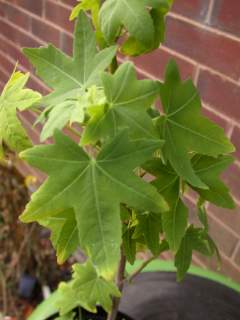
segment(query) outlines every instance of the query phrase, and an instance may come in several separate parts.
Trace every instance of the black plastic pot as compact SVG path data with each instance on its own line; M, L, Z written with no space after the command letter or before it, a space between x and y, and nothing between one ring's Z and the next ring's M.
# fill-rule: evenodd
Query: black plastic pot
M91 313L85 310L78 308L74 311L74 312L76 316L76 319L91 320L106 320L107 316L106 312L101 308L98 308L97 313ZM133 320L133 319L126 315L120 312L119 311L117 318L117 320ZM59 317L56 315L55 315L47 319L49 320L53 320ZM81 318L79 314L79 313L81 313Z
M211 280L192 275L188 275L184 281L180 283L176 283L176 274L172 272L147 272L139 275L134 282L127 286L124 291L122 301L120 306L120 310L136 320L240 320L240 294L232 289Z
M198 269L199 274L207 273L208 279L203 276L193 275L187 275L184 281L180 283L176 283L176 272L155 271L149 270L137 276L131 284L125 286L120 306L120 312L117 320L214 320L240 320L240 286L231 282L225 278L221 284L216 274ZM57 298L57 291L47 302L43 303L29 320L38 320L53 319L57 317L48 318L50 314L54 314L56 309L51 309ZM94 314L84 313L84 320L106 320L106 314L99 309L99 314ZM158 270L163 265L158 262L156 266ZM46 306L51 306L50 310L46 310ZM48 316L44 317L47 311Z

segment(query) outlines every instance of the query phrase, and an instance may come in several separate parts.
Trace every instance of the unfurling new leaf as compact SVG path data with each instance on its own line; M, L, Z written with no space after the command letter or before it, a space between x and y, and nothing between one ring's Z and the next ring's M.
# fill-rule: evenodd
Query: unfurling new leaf
M88 18L82 11L80 14L75 29L73 49L73 57L71 58L56 48L52 45L45 47L31 49L26 47L23 51L24 53L36 68L37 73L45 82L49 86L55 90L45 97L42 102L44 106L48 106L49 110L49 119L43 129L41 136L42 141L53 135L54 129L61 129L69 122L83 122L85 110L87 109L89 101L87 96L91 87L100 85L100 75L110 64L116 52L116 47L112 46L101 51L97 52L95 34Z
M93 109L89 109L91 118L88 122L82 137L81 143L84 144L94 143L100 138L112 137L124 128L128 128L130 136L134 139L145 138L154 139L158 138L157 132L147 111L151 106L158 93L158 85L156 81L148 80L137 80L136 73L133 64L128 62L121 65L114 75L106 74L102 74L102 81L106 99L106 104Z

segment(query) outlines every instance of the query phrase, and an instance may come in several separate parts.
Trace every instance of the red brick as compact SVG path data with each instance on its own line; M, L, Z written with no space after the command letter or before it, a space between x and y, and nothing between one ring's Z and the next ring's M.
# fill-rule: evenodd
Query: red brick
M215 206L211 206L211 209L208 209L208 214L209 232L215 241L221 251L225 253L227 256L231 256L232 253L239 239L230 231L222 226L218 220L222 220L221 211L222 209L218 210ZM201 223L200 223L198 218L196 206L193 202L188 199L184 199L185 203L189 209L189 221L197 227L201 227ZM229 210L229 218L231 218L231 213L236 219L234 220L239 222L238 228L240 229L240 211L236 217L235 217L234 213ZM212 218L216 217L217 219Z
M60 42L60 31L52 26L42 21L36 19L32 19L32 33L36 36L38 37L45 42L54 44L54 45L58 47Z
M46 18L53 23L61 27L65 30L72 32L73 31L74 23L69 21L70 12L71 11L60 4L61 3L58 4L54 2L48 0L46 3L46 8L45 10L46 14Z
M229 81L222 78L221 77L206 70L201 70L199 75L198 82L198 87L200 91L201 96L202 100L213 107L213 108L235 120L240 120L240 110L239 106L240 98L240 87Z
M0 81L5 84L8 79L8 78L5 72L1 69L1 64L0 66Z
M1 81L1 80L0 78L0 94L2 92L5 84L3 84L5 83Z
M236 253L235 258L236 259L234 259L236 264L239 265L240 265L240 246L239 246Z
M240 76L240 61L239 57L240 53L240 42L231 39L193 25L184 21L170 17L167 18L166 38L166 45L175 50L199 62L231 77L234 79L238 80Z
M76 6L77 3L76 0L61 0L61 2L72 7L75 6Z
M230 278L235 281L240 282L240 269L236 264L235 265L231 259L223 255L222 256L220 270L219 269L218 262L216 258L208 258L198 254L197 257L202 261L203 261L206 266L214 271L222 274L229 278Z
M41 43L32 36L29 35L12 24L2 20L0 20L0 25L1 35L5 37L6 38L11 40L11 42L15 43L22 47L38 47Z
M11 0L12 2L18 6L27 10L37 15L41 16L43 11L43 1L41 0Z
M240 167L236 164L234 163L224 172L223 177L224 180L230 189L233 196L240 202Z
M45 95L49 93L49 90L47 90L43 83L39 81L37 81L32 77L31 76L28 83L28 87L32 89L40 92L41 94Z
M0 17L5 17L6 13L6 3L0 2Z
M215 123L217 124L224 129L224 130L227 135L227 132L230 126L230 123L223 119L221 117L207 109L203 108L202 111L203 114Z
M18 47L5 40L5 39L0 36L0 51L12 58L14 60L19 62L19 64L26 68L26 69L31 70L31 65L22 53L20 47Z
M231 139L236 148L236 152L235 155L240 162L240 128L236 127L235 127L233 131Z
M238 36L240 36L240 21L239 17L240 11L240 1L238 0L217 0L216 2L215 0L211 21L211 25L212 25L218 28L225 30L234 34Z
M239 240L236 236L227 229L221 226L218 221L214 219L209 215L208 214L209 229L209 233L217 245L220 251L224 253L226 256L231 257L232 254Z
M209 0L175 0L172 9L172 11L195 20L202 21L204 20L207 14L209 5Z
M139 68L144 70L150 74L154 77L158 79L163 79L164 77L164 72L167 64L170 59L175 59L178 64L179 65L182 78L185 79L189 77L193 77L195 69L195 66L191 63L188 62L169 53L163 49L158 49L148 54L131 59L136 63L136 64Z
M220 208L213 205L210 205L208 209L208 212L218 219L224 224L226 225L235 232L235 233L240 235L240 207L238 206L236 206L236 208L232 210L224 208Z
M60 40L61 45L61 49L67 54L71 56L72 56L73 41L73 37L64 32L62 32L61 37L61 42Z
M4 52L3 54L0 50L0 54L1 68L3 69L10 75L12 72L14 68L14 64L10 62L4 54Z
M30 26L31 19L29 15L22 11L10 5L6 5L5 11L5 15L6 13L8 19L15 24L25 29L25 30L29 30Z

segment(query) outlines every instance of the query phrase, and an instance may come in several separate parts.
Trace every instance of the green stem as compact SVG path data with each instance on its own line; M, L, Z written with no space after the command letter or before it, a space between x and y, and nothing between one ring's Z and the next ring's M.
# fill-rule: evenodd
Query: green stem
M156 256L152 256L152 257L142 263L139 268L136 269L127 279L128 282L132 282L135 277L142 272L145 267L150 263L157 258L159 257Z
M122 292L125 278L126 259L123 252L123 248L121 248L121 256L119 264L117 276L116 281L117 286L120 292ZM108 315L107 320L116 320L117 315L119 307L120 302L120 298L114 297L113 296L112 303L112 308L109 314Z

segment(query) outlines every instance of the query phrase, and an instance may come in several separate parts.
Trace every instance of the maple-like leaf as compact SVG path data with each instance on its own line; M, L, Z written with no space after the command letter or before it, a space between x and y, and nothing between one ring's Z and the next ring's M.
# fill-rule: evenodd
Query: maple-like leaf
M131 56L135 56L146 53L158 48L160 44L164 41L165 35L165 16L170 9L172 4L172 0L161 0L157 1L145 0L145 4L152 8L149 12L152 19L154 30L153 41L152 46L148 46L133 36L129 36L129 37L123 44L121 48L121 52L126 55Z
M116 46L110 47L98 52L96 45L95 33L87 16L81 11L75 27L73 50L73 59L56 48L52 44L46 47L36 48L27 48L23 49L24 53L36 68L37 73L45 82L49 86L55 90L43 99L44 106L52 106L49 116L50 118L43 130L40 139L44 140L53 134L54 129L62 129L69 121L74 122L80 122L84 117L84 111L86 107L85 100L82 98L92 86L99 85L99 76L110 64L116 52ZM71 118L73 113L78 115L75 119ZM61 114L54 122L56 113Z
M223 129L219 127L208 119L201 115L201 104L199 95L191 80L181 82L177 66L175 62L171 61L168 65L166 72L164 84L160 84L160 95L165 115L160 117L157 124L162 138L165 140L164 151L165 156L169 161L178 175L187 181L192 185L199 188L207 188L206 184L195 173L190 160L189 152L194 152L215 157L219 155L229 153L234 151L234 147L224 134Z
M162 39L157 33L162 34L162 30L164 26L162 19L171 6L172 0L155 0L157 1L147 0L140 1L136 0L106 0L102 6L100 12L100 20L101 28L107 42L112 44L120 34L123 27L127 30L130 36L126 43L125 42L124 51L128 54L134 55L145 52L157 47ZM156 15L157 13L159 19L157 22ZM149 7L151 7L152 11L149 11ZM161 12L161 18L159 15ZM159 20L161 20L159 25Z
M24 88L29 78L29 74L24 74L20 72L15 72L15 69L9 80L4 88L2 93L0 97L0 154L3 155L2 143L4 142L10 149L14 151L19 152L27 148L31 147L31 142L28 137L17 116L17 110L22 111L30 107L41 100L41 95L33 90Z
M193 251L197 251L206 256L212 257L215 254L219 255L218 250L215 244L208 234L205 229L200 228L196 228L192 225L190 225L187 230L185 235L181 243L181 245L175 257L175 265L177 269L177 280L180 281L184 278L191 264Z
M64 263L71 254L75 252L75 251L79 245L79 241L77 224L74 212L72 209L68 209L60 213L55 214L44 220L38 220L39 223L45 227L51 230L51 241L56 251L58 264Z
M154 214L150 212L145 212L143 213L139 213L137 216L138 223L136 227L135 231L132 238L137 240L139 235L141 235L144 237L144 241L149 249L155 257L156 256L160 254L161 245L160 247L160 233L162 230L162 224L161 215L159 214Z
M60 310L60 314L63 315L68 313L78 306L81 306L88 310L92 312L96 312L97 311L96 307L99 303L108 313L110 311L112 304L112 297L120 297L120 293L113 281L108 281L98 275L97 271L89 259L84 265L77 264L73 265L73 278L70 283L61 283L59 289L59 300L57 301L57 305Z
M158 135L150 117L147 113L147 109L150 108L158 92L158 85L156 81L148 80L137 80L136 73L133 64L128 62L120 66L114 75L107 74L103 74L102 79L106 100L105 104L93 110L89 109L91 117L83 134L81 142L83 144L87 144L95 142L102 137L111 137L117 134L122 129L128 127L131 138L146 138L155 139Z
M169 204L170 210L162 214L162 226L165 237L169 244L170 249L174 252L178 250L187 228L188 218L188 210L181 198L180 191L180 182L179 178L176 174L171 167L164 165L160 159L155 159L148 162L144 165L144 169L155 176L156 178L152 183L164 197Z
M88 156L83 149L68 137L59 132L55 133L55 145L37 146L22 153L22 158L32 165L47 173L49 177L42 187L34 194L31 201L21 217L21 221L28 222L46 219L58 213L61 218L61 211L66 208L74 208L79 234L79 240L82 247L104 275L109 277L114 274L119 258L119 250L121 239L120 202L135 208L155 212L167 211L167 205L154 187L145 182L134 174L133 170L149 159L154 151L159 148L159 140L141 140L133 142L129 141L127 132L123 131L110 142L104 146L96 159Z
M232 209L234 208L234 202L230 194L228 189L225 185L220 179L219 176L233 161L233 157L229 156L220 156L217 158L195 155L192 160L192 164L195 172L200 178L208 187L209 189L206 190L192 187L200 194L201 198L221 207Z

